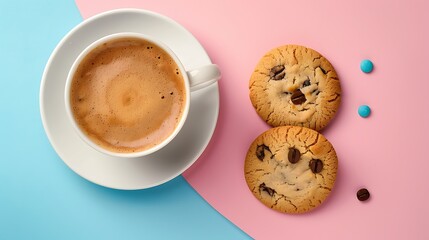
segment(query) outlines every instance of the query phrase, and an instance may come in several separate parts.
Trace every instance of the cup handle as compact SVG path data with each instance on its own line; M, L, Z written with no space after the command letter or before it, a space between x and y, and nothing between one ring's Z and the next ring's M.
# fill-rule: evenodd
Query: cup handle
M190 89L191 91L195 91L206 87L216 82L220 79L221 75L221 73L217 65L215 64L209 64L211 65L206 65L198 68L187 71L187 73L190 83Z

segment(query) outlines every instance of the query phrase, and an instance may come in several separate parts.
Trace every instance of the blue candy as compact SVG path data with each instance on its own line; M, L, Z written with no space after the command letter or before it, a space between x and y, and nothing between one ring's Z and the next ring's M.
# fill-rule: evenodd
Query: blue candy
M362 60L360 66L361 70L365 73L370 73L373 69L373 64L370 60L366 59L364 60Z
M365 105L361 105L358 109L358 113L361 117L365 118L369 116L371 112L371 110L369 106Z

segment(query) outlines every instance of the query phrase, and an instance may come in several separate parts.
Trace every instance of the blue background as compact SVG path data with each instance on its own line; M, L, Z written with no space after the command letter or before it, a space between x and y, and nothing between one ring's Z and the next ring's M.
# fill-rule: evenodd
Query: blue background
M126 191L114 190L98 186L83 179L69 169L61 160L51 146L44 132L39 111L39 92L41 77L46 63L52 51L63 36L82 20L74 1L10 1L0 0L0 30L2 34L0 41L1 55L0 59L1 75L0 98L0 146L1 150L0 165L0 239L247 239L251 238L222 216L200 197L181 176L163 185L149 189L137 191Z

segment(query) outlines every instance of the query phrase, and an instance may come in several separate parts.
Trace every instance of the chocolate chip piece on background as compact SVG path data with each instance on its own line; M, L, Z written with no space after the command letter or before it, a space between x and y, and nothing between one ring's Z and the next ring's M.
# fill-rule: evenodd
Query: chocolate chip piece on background
M370 195L369 191L365 188L361 188L363 189L358 190L356 195L358 200L361 201L365 201L369 199Z

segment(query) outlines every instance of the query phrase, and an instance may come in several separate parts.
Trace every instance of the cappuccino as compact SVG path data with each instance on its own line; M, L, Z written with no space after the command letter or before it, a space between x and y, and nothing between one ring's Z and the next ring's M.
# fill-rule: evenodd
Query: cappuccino
M176 63L168 53L152 42L137 38L125 38L112 40L93 49L80 63L73 76L70 91L70 104L73 116L77 124L90 139L101 147L114 152L124 153L137 152L149 149L161 143L173 133L182 117L186 102L186 89L183 76Z

